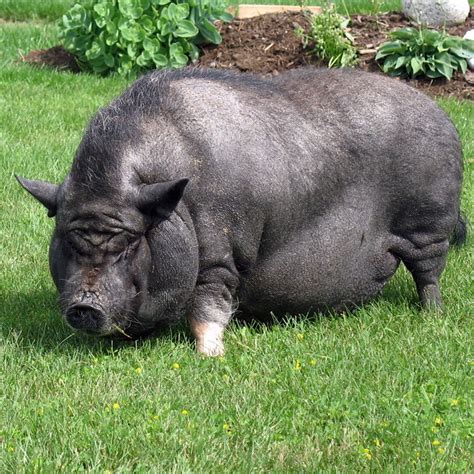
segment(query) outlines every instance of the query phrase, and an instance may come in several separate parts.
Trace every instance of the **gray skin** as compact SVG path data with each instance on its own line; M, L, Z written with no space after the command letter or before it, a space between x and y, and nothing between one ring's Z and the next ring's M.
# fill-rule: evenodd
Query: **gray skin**
M223 353L223 332L237 306L243 314L253 317L355 307L378 294L402 261L413 276L423 306L442 305L438 281L445 264L450 237L459 221L459 203L462 174L461 144L453 124L434 102L411 87L391 79L358 71L301 69L267 80L247 75L192 69L178 71L154 72L139 79L124 94L94 116L79 147L69 174L60 186L19 178L22 185L57 217L50 250L50 265L66 320L75 328L98 334L125 333L133 337L187 314L199 351L212 356Z

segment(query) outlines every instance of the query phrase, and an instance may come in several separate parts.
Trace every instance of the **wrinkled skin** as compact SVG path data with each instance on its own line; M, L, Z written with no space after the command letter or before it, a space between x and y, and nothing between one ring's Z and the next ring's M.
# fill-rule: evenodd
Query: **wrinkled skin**
M176 216L168 216L166 220L159 216L148 216L135 207L118 211L106 201L82 204L75 200L64 207L59 206L57 212L57 223L50 249L50 267L53 278L60 292L62 309L68 323L73 327L90 333L109 334L117 332L132 336L155 329L158 314L161 321L172 320L183 311L185 302L190 298L196 281L197 267L197 255L191 255L182 241L182 236L189 232ZM180 269L180 258L186 259L190 265L184 271ZM170 244L167 232L175 237ZM161 251L162 247L168 248L169 252ZM69 193L67 183L64 192ZM179 185L184 189L185 181ZM178 190L178 200L182 193ZM167 270L163 276L163 266ZM165 230L164 236L159 234Z
M19 178L21 184L57 218L50 251L51 273L60 293L62 311L70 326L90 333L138 335L186 314L196 339L198 351L211 356L223 353L223 332L237 306L240 312L253 317L353 307L377 295L402 261L412 274L424 306L442 306L438 280L445 264L451 234L459 223L459 199L462 176L462 160L459 139L453 124L430 99L398 81L354 71L303 69L267 81L244 75L187 69L173 72L154 72L140 79L118 99L97 114L86 131L68 175L61 186Z

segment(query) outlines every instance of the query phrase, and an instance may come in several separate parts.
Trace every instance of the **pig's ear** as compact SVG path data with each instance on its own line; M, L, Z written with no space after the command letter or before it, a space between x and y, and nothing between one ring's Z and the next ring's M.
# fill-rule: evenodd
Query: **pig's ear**
M167 218L175 209L182 197L186 186L189 181L187 178L177 180L147 185L142 186L138 195L137 206L143 212L156 215L160 217Z
M59 186L48 182L37 180L29 180L16 175L15 176L22 187L27 190L30 194L43 204L48 210L48 216L52 217L56 214L57 208L57 195Z

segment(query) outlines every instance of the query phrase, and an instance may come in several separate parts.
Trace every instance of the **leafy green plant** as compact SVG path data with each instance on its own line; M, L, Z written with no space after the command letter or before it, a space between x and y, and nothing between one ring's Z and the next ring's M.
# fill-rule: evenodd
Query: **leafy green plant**
M294 32L303 39L303 44L305 48L310 44L314 46L311 52L327 63L329 67L353 67L357 62L357 52L353 44L354 40L347 30L350 20L336 12L333 5L327 5L320 14L310 14L309 18L310 24L310 30L308 34L300 27Z
M375 57L380 63L384 72L394 76L407 76L412 78L424 75L430 79L444 77L450 81L455 71L466 72L468 64L467 60L474 57L474 41L448 35L444 32L427 29L417 29L408 27L391 32L390 36L393 41L382 43Z
M121 75L133 75L148 69L167 67L177 68L186 65L189 60L196 60L199 55L198 45L205 43L220 44L221 37L214 23L217 20L230 21L233 17L225 11L226 2L219 0L80 0L60 20L60 33L65 48L75 56L82 69L101 74L117 72Z

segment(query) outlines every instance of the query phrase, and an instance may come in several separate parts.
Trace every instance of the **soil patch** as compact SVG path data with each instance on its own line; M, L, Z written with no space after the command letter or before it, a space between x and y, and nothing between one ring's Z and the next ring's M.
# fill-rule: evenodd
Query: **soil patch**
M51 48L43 50L34 50L21 58L25 62L32 64L40 65L62 70L68 70L74 72L80 72L80 69L73 55L66 51L63 46L55 46Z
M205 46L197 65L204 67L232 69L259 74L265 76L278 74L286 70L307 65L322 66L321 62L302 47L301 41L293 32L298 25L307 31L309 25L306 17L301 13L278 13L243 19L237 19L230 23L218 25L223 39L220 45ZM381 73L380 69L374 60L375 50L382 42L387 41L389 32L394 29L409 26L417 26L401 13L388 13L375 16L357 15L352 16L351 29L360 57L359 67L370 72ZM465 75L457 74L450 82L443 79L429 80L412 80L407 82L433 96L448 96L474 100L474 72ZM60 46L49 49L32 51L21 59L26 62L75 71L79 70L73 57ZM469 17L463 25L446 28L449 34L463 36L466 31L474 28L474 8L472 8Z

